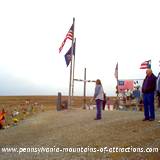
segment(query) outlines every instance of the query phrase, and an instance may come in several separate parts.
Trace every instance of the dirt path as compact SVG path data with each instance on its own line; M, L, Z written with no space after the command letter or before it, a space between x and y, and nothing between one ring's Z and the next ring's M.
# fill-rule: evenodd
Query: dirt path
M158 147L160 150L160 125L157 121L160 120L160 113L157 113L157 119L153 122L142 122L143 114L142 112L111 111L110 112L104 111L103 114L103 119L98 121L93 120L95 116L95 110L70 109L72 110L56 112L58 111L49 111L37 114L19 123L18 126L13 127L4 130L0 130L0 148L8 147L17 148L17 152L13 153L5 153L0 150L0 159L3 160L13 159L16 160L27 160L31 159L40 160L44 159L47 160L60 159L67 160L71 159L86 160L86 159L93 160L101 159L112 160L116 159L119 160L158 160L160 156L160 151L157 153L144 153L140 152L120 153L101 153L100 151L94 152L84 152L87 150L83 150L83 153L77 152L63 153L65 152L49 152L49 149L53 151L59 148L61 149L69 147L73 150L73 148L79 148L81 147L90 149L90 151L93 151L93 148L98 150L103 147L118 147L125 148L129 147L133 149L134 148L139 148ZM19 154L18 151L22 151L22 147L24 153ZM39 148L40 148L44 151L40 153ZM32 153L28 151L32 148Z

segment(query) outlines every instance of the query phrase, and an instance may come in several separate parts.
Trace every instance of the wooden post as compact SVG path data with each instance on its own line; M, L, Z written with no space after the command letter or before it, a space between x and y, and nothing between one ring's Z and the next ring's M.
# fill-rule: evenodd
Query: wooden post
M60 111L61 109L61 92L58 92L57 105L57 111Z
M84 100L83 109L87 108L86 107L86 67L84 70Z

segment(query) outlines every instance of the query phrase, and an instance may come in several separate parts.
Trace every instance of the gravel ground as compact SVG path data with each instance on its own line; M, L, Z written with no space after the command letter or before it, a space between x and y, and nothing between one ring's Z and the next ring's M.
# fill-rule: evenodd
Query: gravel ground
M8 128L9 129L0 130L0 160L31 160L29 159L38 160L52 160L56 159L69 160L134 160L160 160L160 151L157 153L131 152L127 153L113 152L115 153L101 153L102 150L99 148L107 147L105 150L106 152L109 147L114 147L125 148L130 147L131 149L138 148L143 148L144 150L147 148L155 147L160 149L160 123L158 122L160 119L160 112L157 112L156 117L156 121L150 122L142 122L143 116L143 112L123 111L103 111L103 119L97 121L93 120L95 116L95 110L69 109L70 110L58 111L48 111L36 114L22 121L16 126ZM3 147L17 148L17 151L22 151L23 147L23 153L14 152L10 153L4 153L1 148L5 148ZM58 148L63 149L68 147L70 152L71 153L58 151ZM81 147L85 148L83 153L77 152L72 149L77 149ZM87 149L91 151L97 149L97 152L91 152L87 151ZM42 149L44 151L40 154L38 149ZM32 148L32 153L28 151ZM49 152L49 149L53 151L55 152Z

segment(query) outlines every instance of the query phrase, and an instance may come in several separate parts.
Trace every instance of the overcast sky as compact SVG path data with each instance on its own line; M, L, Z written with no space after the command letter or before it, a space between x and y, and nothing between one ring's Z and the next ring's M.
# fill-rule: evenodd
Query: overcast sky
M114 75L115 68L117 61L119 64L119 79L140 79L145 77L145 70L140 70L140 64L146 60L152 59L152 70L156 76L160 70L159 64L160 56L160 0L76 0L5 0L1 0L0 3L0 95L43 95L47 94L56 95L58 91L67 96L69 88L69 77L70 67L66 67L64 55L71 45L71 41L68 40L60 54L58 50L65 36L72 24L73 18L75 16L75 36L77 40L76 55L75 78L82 79L85 66L87 69L87 80L101 79L105 92L109 95L114 95L116 82ZM75 82L75 95L83 95L83 82ZM93 95L95 83L87 83L87 95Z

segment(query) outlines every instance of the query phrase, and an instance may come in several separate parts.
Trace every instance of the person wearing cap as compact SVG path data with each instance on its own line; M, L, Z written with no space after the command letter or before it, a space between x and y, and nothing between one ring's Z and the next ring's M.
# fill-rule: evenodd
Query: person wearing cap
M94 98L96 102L96 116L95 120L100 120L102 117L101 113L103 104L104 97L104 93L102 85L100 80L98 78L96 81L96 85L94 94Z
M155 115L154 100L154 93L156 89L156 79L157 79L155 75L153 74L151 69L147 69L146 72L146 76L143 82L142 87L143 98L144 108L144 117L143 121L148 121L146 120L153 121L155 120Z

